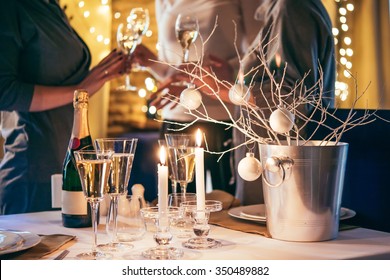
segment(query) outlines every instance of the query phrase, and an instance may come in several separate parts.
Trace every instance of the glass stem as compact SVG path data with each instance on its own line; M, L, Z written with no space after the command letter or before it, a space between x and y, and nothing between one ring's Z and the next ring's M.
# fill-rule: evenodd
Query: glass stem
M92 251L95 252L96 252L97 244L97 221L98 209L99 201L93 200L93 199L89 201L91 209L92 215L93 234L93 244Z
M188 48L184 48L183 51L183 63L187 63L189 60L189 50Z
M187 184L180 184L181 188L181 192L184 196L186 193Z
M177 193L177 182L175 180L171 180L171 183L172 193Z
M130 74L126 74L125 78L125 82L126 88L127 88L131 87L130 76Z
M118 240L117 232L118 230L118 224L117 220L118 212L118 206L119 196L116 195L112 195L110 201L112 209L112 215L114 223L113 238L112 243L116 243Z

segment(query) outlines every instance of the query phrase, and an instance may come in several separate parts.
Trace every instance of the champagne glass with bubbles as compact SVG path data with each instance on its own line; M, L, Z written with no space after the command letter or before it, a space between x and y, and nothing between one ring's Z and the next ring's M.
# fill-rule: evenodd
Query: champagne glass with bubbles
M104 195L107 190L106 188L110 174L111 165L112 163L111 159L112 153L101 154L95 151L80 150L74 152L76 161L77 168L81 182L84 195L91 208L94 239L93 240L93 246L91 251L78 254L76 257L80 259L93 260L111 258L111 255L97 250L97 219L99 203L103 199Z
M106 250L116 250L124 247L128 248L133 246L130 244L124 244L118 241L118 202L121 196L126 196L136 148L138 139L134 138L127 139L117 138L101 138L95 140L96 148L102 155L107 153L112 154L112 166L109 178L107 184L108 189L107 191L110 197L110 205L106 223L106 231L112 238L111 243L99 245L99 248Z
M183 52L182 63L189 63L189 51L192 44L196 41L199 31L198 19L192 14L188 13L186 14L182 13L177 16L175 24L175 32L177 40L180 44L182 48ZM193 87L192 83L187 82L183 81L179 81L172 84L178 86L182 86Z
M129 60L135 49L138 44L139 40L139 35L135 28L133 22L126 20L126 22L118 25L117 34L117 38L116 36L118 48L127 55ZM117 90L122 91L134 91L137 89L131 85L130 80L130 76L128 72L125 76L125 84L118 87Z
M149 10L141 7L137 7L132 9L129 15L126 20L128 26L131 30L132 35L136 41L132 41L133 46L132 52L134 52L136 46L142 43L142 39L149 27L150 19L149 14ZM126 84L117 89L127 91L136 91L137 87L131 84L130 78L130 74L127 74L125 77ZM138 71L142 70L139 64L132 64L132 70ZM118 31L119 33L119 28Z
M182 63L189 63L189 51L190 47L195 41L198 35L199 31L198 19L194 15L190 14L186 14L180 13L177 17L175 25L175 31L176 37L181 46L183 50L183 56Z
M190 134L165 134L165 137L168 148L168 156L170 164L172 164L172 172L174 172L176 180L179 184L181 189L181 193L186 193L188 183L192 182L194 178L195 156L195 137Z

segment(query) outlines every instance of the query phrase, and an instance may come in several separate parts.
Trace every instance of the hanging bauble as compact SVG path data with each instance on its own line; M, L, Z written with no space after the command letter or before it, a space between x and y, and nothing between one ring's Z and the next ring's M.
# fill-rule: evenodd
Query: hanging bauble
M241 84L240 83L232 86L229 91L229 98L232 103L236 105L242 105L246 103L249 99L250 95L249 88L243 84Z
M202 96L200 92L196 89L193 87L188 87L181 92L180 97L180 102L182 105L190 110L195 110L201 105L202 101Z
M269 121L271 127L275 132L283 134L288 132L292 129L294 124L295 118L294 114L293 114L285 108L277 108L271 115Z
M243 180L247 181L253 181L257 179L261 176L263 170L260 161L254 157L254 153L250 152L248 152L247 154L246 152L246 157L241 160L238 165L238 173Z

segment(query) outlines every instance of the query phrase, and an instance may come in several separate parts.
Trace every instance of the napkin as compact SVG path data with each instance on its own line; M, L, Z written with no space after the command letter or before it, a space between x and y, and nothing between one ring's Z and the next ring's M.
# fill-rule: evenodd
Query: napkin
M240 220L232 217L228 214L228 210L221 210L223 211L211 213L209 223L215 225L234 230L240 231L248 233L259 234L265 237L271 237L269 233L265 224L261 224L257 222L253 222L244 220Z
M212 192L208 193L205 194L206 201L207 200L214 200L221 201L222 203L222 208L225 210L229 209L233 207L236 207L240 206L240 201L232 195L231 194L221 190L213 190Z
M41 235L41 242L35 246L26 250L8 254L0 256L0 259L5 260L36 260L42 258L42 257L55 251L62 246L68 242L76 238L76 236L60 234L54 234L50 235Z

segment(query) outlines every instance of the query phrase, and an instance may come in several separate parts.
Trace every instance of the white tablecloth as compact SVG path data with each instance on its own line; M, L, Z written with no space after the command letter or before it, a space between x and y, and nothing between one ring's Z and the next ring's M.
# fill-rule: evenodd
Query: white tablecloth
M202 250L191 250L183 248L184 252L184 259L212 259L216 260L225 259L254 260L286 260L295 259L306 260L313 259L317 260L348 259L385 259L390 260L390 233L381 232L362 228L357 228L340 232L338 238L334 240L321 242L286 242L264 237L260 235L240 232L212 225L212 230L209 236L219 240L223 243L222 247L216 249ZM92 242L92 228L74 229L62 227L60 212L54 211L0 216L0 229L24 230L39 234L67 234L77 236L76 240L68 243L58 250L45 257L45 259L52 259L67 247L71 251L65 259L73 259L81 251L90 249ZM149 231L142 240L133 242L134 248L123 252L114 253L114 259L139 259L141 251L156 246L151 233ZM109 241L103 225L99 225L98 243L104 243ZM174 238L171 245L182 248L181 243L185 240Z

